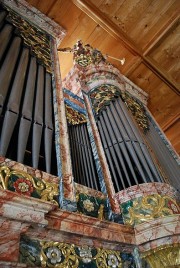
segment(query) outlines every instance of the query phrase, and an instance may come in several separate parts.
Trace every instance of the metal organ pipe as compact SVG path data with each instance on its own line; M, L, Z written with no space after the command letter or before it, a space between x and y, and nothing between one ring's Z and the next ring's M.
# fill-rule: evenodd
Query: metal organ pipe
M45 76L45 117L44 121L45 125L44 136L44 142L45 158L46 168L46 172L50 173L51 169L51 159L52 149L53 133L52 114L52 105L51 86L51 77L49 73L46 73Z
M2 111L2 110L6 97L8 90L12 77L13 73L20 49L21 39L20 37L15 37L13 40L12 44L1 67L0 72L0 79L1 83L0 92L0 115Z
M96 182L97 176L95 170L95 164L93 162L93 158L91 149L91 145L89 139L87 131L87 127L84 126L86 125L82 125L83 130L82 128L82 130L84 134L85 142L85 143L87 146L88 157L90 165L91 175L91 180L93 177L93 189L94 187L97 191L98 189L97 180Z
M120 189L119 184L119 180L118 178L119 176L121 181L123 187L125 187L124 180L123 182L123 177L120 169L119 168L118 162L116 156L116 147L115 149L113 148L117 146L116 145L116 141L113 145L109 140L108 144L109 146L106 145L105 150L107 154L108 152L108 158L112 172L113 172L113 176L115 180L116 187L118 190L119 191ZM102 117L101 120L97 123L99 123L99 128L101 135L101 137L105 136L107 141L109 139L109 135L105 127L105 124ZM114 166L112 161L111 160L111 154L115 165L118 172L118 176L117 178L117 176L114 170ZM103 135L103 131L104 129L104 133Z
M18 139L17 159L18 162L22 162L23 163L27 142L29 135L30 129L32 122L33 105L35 88L36 77L37 67L36 58L31 56L30 63L26 86L25 89L25 93L23 102L21 118L20 123Z
M90 186L89 187L93 188L92 174L91 172L90 163L88 157L88 151L87 151L88 149L85 142L84 133L82 130L83 130L81 125L79 128L79 131L82 143L82 147L84 151L85 155L85 160L87 164L85 167L85 168L87 171L87 181L88 181Z
M12 35L13 26L9 24L5 24L5 25L1 31L0 34L0 62L1 60L3 55L6 49L10 39Z
M38 69L37 85L36 94L35 106L33 128L32 149L32 163L34 168L38 168L40 149L41 141L43 126L43 114L44 88L44 67L40 65L39 64Z
M0 27L1 27L7 14L6 11L1 11L0 14Z
M29 50L25 48L24 48L22 52L17 70L14 80L10 95L7 106L7 111L6 111L2 130L1 137L0 152L2 155L6 155L6 154L12 134L18 118L20 105L21 98L23 89L26 72L28 62L29 58Z
M115 186L118 191L126 188L131 186L135 184L151 182L157 181L161 181L160 175L158 173L152 161L146 146L143 141L142 136L139 131L137 127L136 127L123 102L119 97L116 101L111 101L109 106L106 107L106 109L101 111L98 117L97 123L100 134L105 151L110 167L112 173Z
M70 142L71 152L73 171L75 181L86 186L94 189L99 190L99 188L97 180L97 174L96 172L94 160L92 155L91 146L88 135L87 129L87 125L85 124L80 124L78 125L69 125L69 132Z
M132 117L131 119L131 114L129 114L125 105L122 100L119 99L118 102L121 109L124 114L126 119L129 124L130 128L133 132L137 141L140 146L142 153L141 155L144 156L145 159L147 164L150 168L151 171L155 178L151 177L152 181L157 180L161 182L161 176L155 167L155 166L152 160L145 144L144 144L142 136L139 130L134 123Z

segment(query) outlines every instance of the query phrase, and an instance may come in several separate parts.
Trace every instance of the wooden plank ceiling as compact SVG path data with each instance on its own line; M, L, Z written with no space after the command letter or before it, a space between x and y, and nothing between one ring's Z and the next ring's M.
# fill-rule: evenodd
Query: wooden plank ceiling
M60 46L60 48L71 47L76 43L78 39L82 40L84 44L88 44L102 51L102 53L118 58L125 57L126 61L122 67L116 60L109 60L115 66L126 76L150 95L148 107L159 124L178 153L180 153L180 100L179 96L180 86L180 77L179 73L180 67L180 0L50 0L46 1L38 0L27 0L27 1L67 30L67 34ZM59 53L62 76L64 78L72 66L72 54L63 53Z

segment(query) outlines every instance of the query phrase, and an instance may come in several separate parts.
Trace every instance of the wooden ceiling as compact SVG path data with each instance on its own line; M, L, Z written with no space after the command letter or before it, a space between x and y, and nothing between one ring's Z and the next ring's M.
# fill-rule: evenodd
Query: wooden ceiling
M179 95L180 87L180 0L50 0L46 1L38 0L26 0L31 4L66 29L67 34L60 46L61 48L72 47L76 43L78 39L82 40L84 44L89 44L103 53L117 58L121 58L125 57L126 61L123 67L117 60L108 60L115 66L126 76L132 81L149 94L149 102L148 107L178 153L180 153L180 99ZM63 53L59 53L62 77L64 78L72 66L72 54Z

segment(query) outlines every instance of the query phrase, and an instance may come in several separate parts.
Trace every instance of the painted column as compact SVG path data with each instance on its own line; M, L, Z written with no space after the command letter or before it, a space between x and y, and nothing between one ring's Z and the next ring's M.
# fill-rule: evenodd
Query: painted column
M74 182L72 172L72 164L71 162L70 151L67 124L65 110L64 100L61 79L59 61L57 50L57 47L55 39L52 39L52 58L54 71L55 93L56 100L54 101L55 109L55 113L56 137L57 147L58 145L57 152L58 164L60 164L60 157L61 159L61 169L59 166L59 175L62 179L61 185L60 186L60 190L64 192L63 193L64 201L60 200L62 206L67 208L68 210L68 203L75 202L75 193Z
M101 166L104 177L104 179L106 186L108 195L113 212L118 213L120 213L120 209L117 200L114 198L115 194L114 186L113 186L110 173L107 162L104 152L99 134L94 117L89 99L87 95L85 93L84 95L84 99L88 115L89 120L92 128L92 130L94 137Z

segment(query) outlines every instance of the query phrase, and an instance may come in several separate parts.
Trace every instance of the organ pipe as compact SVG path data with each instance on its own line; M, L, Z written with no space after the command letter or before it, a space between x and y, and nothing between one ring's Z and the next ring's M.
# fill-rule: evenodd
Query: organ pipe
M22 94L23 88L26 72L28 62L29 50L25 48L24 48L22 52L21 56L17 70L13 84L7 106L7 112L6 110L2 131L1 136L0 153L5 156L9 145L12 134L18 118L19 112L20 103Z
M35 105L34 116L33 129L32 148L32 163L34 168L38 168L40 149L42 132L43 128L43 106L44 86L44 67L40 65L39 64L38 69L37 85L36 96Z
M18 162L23 162L24 157L30 130L30 129L32 122L33 105L35 88L36 76L37 66L36 59L35 57L31 57L29 70L28 74L27 83L25 89L25 93L23 102L21 118L19 130L18 140L17 159Z
M0 115L2 111L2 110L6 97L8 90L12 77L15 67L15 66L18 56L20 50L21 38L19 37L15 37L13 40L12 44L1 67L0 72L0 79L1 83L0 92Z

